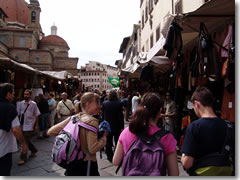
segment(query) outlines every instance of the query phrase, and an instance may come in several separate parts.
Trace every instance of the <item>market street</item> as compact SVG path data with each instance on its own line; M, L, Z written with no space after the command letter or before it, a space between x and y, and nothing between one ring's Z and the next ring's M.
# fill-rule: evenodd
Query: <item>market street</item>
M43 139L37 139L37 136L34 136L32 140L33 144L37 147L38 151L37 156L29 159L27 161L24 165L20 166L18 166L18 162L20 154L20 151L13 153L13 165L11 173L12 176L64 176L65 169L62 168L55 164L52 160L51 156L51 152L54 140L54 137L51 137ZM117 175L115 172L117 168L117 167L112 165L107 159L107 158L104 152L102 154L102 159L100 158L100 154L98 151L97 156L97 158L100 176L121 176L121 168L118 173ZM180 156L178 156L179 175L182 176L188 176L186 172L184 171L180 161ZM125 128L129 124L125 122Z

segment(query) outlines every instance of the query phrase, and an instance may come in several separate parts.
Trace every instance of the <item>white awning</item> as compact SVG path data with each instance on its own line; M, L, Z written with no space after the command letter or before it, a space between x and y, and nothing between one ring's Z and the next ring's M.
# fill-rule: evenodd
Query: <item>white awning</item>
M52 76L59 79L64 80L68 78L71 78L73 76L71 74L66 71L59 71L61 72L53 71L39 71L42 72L44 74Z
M130 66L123 69L121 70L125 72L134 73L138 68L139 67L141 66L137 63L133 63L135 64L131 64Z
M64 76L64 78L60 76L57 76L51 73L47 73L47 71L40 71L36 69L35 69L30 66L26 64L20 63L13 60L8 57L0 57L0 60L1 66L10 67L15 70L20 70L26 72L32 73L35 74L48 76L48 77L60 80L62 80L66 79Z
M164 51L163 47L165 43L166 39L161 33L161 37L160 38L149 51L147 54L147 61L151 60L154 56L158 54L159 55L163 55L165 53L165 49Z

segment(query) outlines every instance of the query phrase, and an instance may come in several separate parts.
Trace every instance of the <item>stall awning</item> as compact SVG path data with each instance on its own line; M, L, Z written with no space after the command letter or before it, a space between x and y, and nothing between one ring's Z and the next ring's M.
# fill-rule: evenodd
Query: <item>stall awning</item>
M140 64L139 63L136 63L132 64L128 67L121 70L124 72L134 73L138 68L139 66L140 68Z
M153 65L154 69L154 72L159 72L164 73L168 71L171 67L171 62L168 57L162 56L155 56L150 59L145 61L139 61L142 67L143 66L145 65L143 64L149 64Z
M41 73L52 76L59 79L64 80L68 78L71 78L72 76L69 72L65 71L59 71L61 72L53 71L40 71Z
M181 19L183 31L182 34L184 42L184 44L186 44L192 40L197 37L200 25L200 22L204 22L209 32L216 30L221 27L225 24L230 23L232 22L235 16L235 0L211 0L201 6L196 10L191 12L186 13L181 16L177 17Z
M64 79L60 77L52 75L52 74L45 73L36 69L35 69L28 65L21 63L17 62L13 60L8 57L0 57L0 67L2 66L4 68L11 68L15 70L23 71L27 73L42 75L47 76L51 78L57 79L60 80L64 80L65 78Z
M163 47L165 43L166 38L161 34L161 37L160 38L149 51L147 54L147 60L151 60L154 56L159 55L163 55L165 53L165 49L164 51Z

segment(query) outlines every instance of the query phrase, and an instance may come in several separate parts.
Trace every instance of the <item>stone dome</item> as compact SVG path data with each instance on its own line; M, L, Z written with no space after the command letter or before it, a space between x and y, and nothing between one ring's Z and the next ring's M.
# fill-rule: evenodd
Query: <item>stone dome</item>
M9 17L5 20L9 21L14 22L19 22L26 25L28 24L29 14L28 3L23 0L0 0L0 6L7 15Z
M40 44L49 44L60 45L64 46L69 49L69 47L66 41L62 38L56 35L51 35L44 37L40 42Z

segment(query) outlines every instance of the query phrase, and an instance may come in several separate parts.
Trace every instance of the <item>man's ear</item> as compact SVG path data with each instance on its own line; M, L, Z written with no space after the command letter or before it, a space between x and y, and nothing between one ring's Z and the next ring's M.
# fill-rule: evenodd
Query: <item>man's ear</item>
M201 104L199 101L196 101L194 102L197 108L200 108Z

